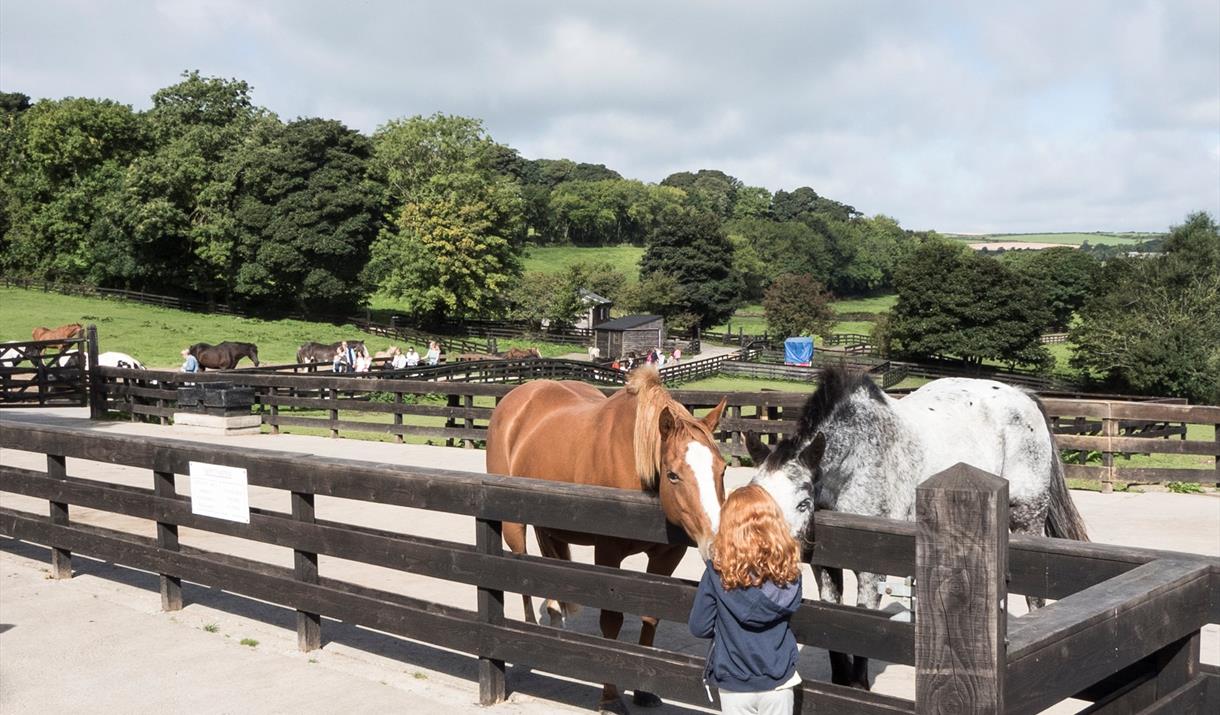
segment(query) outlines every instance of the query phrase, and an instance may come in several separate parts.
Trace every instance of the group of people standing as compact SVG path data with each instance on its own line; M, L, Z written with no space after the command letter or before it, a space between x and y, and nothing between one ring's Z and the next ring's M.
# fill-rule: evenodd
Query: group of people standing
M440 345L435 341L430 341L428 350L423 357L415 350L413 346L409 346L405 352L396 346L390 346L384 353L378 353L377 357L385 357L389 358L387 367L396 370L419 366L422 361L425 365L434 366L439 363L441 354Z
M369 372L373 360L363 342L351 343L342 340L332 360L332 369L334 373Z
M664 367L668 364L677 364L683 355L680 347L675 347L673 351L667 355L665 351L654 347L641 358L633 351L629 353L623 358L612 361L610 367L617 370L629 371L640 365L653 365L659 369Z

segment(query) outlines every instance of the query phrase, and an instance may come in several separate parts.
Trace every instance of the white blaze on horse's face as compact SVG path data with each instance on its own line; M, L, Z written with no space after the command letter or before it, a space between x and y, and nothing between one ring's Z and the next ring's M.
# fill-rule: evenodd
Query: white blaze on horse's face
M718 530L720 515L720 505L715 483L713 457L712 453L706 446L692 440L687 447L685 457L696 481L700 502L710 522L711 530L713 534Z

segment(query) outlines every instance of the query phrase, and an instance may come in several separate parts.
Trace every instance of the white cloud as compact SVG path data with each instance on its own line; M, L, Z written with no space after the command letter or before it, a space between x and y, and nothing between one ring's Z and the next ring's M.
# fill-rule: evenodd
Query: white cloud
M201 0L197 2L111 3L7 1L0 5L0 88L42 96L107 96L145 108L153 91L174 81L183 68L248 80L257 100L285 118L321 114L369 132L391 117L439 111L481 116L495 137L526 154L604 163L628 176L655 181L676 170L716 167L773 190L805 184L869 213L889 213L910 227L954 230L1162 229L1195 209L1220 211L1220 6L1212 0L1113 2L924 5L877 2L622 2L613 4L522 2L435 3Z

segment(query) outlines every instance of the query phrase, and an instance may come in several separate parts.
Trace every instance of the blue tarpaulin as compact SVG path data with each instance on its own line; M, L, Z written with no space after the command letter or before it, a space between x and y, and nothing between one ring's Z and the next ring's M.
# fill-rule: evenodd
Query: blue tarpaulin
M785 340L785 365L810 366L814 350L814 341L812 337L790 337Z

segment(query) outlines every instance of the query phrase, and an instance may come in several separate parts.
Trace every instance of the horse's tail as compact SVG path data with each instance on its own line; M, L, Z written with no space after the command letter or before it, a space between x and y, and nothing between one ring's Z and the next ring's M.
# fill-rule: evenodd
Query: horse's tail
M1049 537L1064 538L1080 541L1090 541L1083 519L1073 501L1064 476L1063 463L1058 450L1057 441L1051 435L1053 471L1049 491L1050 502L1047 521L1047 530Z
M1063 538L1086 542L1090 540L1082 517L1076 507L1066 484L1063 462L1049 416L1042 401L1035 395L1029 394L1045 419L1051 448L1051 476L1048 488L1049 504L1046 527L1047 535L1054 538Z

